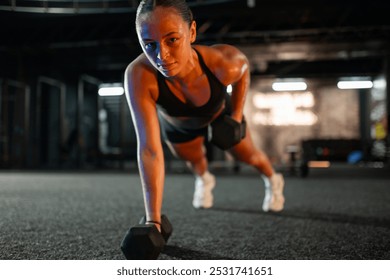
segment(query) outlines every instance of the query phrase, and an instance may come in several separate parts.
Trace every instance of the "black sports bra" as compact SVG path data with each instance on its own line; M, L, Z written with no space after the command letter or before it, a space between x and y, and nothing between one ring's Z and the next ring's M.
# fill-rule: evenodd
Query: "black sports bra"
M220 109L225 99L226 95L226 88L215 76L209 69L205 64L203 59L200 55L199 52L194 49L198 55L201 68L203 69L208 79L209 84L210 88L210 97L207 103L201 106L193 106L189 104L184 103L174 95L168 87L165 80L164 76L158 72L158 79L159 95L157 100L157 104L169 115L175 117L213 117Z

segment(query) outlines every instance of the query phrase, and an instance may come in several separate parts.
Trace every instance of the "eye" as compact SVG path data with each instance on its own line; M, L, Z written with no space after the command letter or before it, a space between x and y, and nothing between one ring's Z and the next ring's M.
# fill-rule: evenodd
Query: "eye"
M146 50L155 50L156 48L156 43L152 42L145 42L144 45Z
M178 41L180 39L173 37L171 39L170 37L168 41L170 41L168 42L172 44Z

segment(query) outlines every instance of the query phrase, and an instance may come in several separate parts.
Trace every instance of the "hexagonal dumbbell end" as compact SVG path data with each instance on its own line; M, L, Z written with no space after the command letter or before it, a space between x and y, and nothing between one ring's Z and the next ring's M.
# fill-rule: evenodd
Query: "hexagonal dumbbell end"
M165 241L167 242L173 231L173 227L166 215L162 215L161 218L161 233Z
M161 218L161 233L165 241L167 242L173 231L173 227L166 215L162 215ZM143 216L140 221L139 224L145 224L146 222L146 218L147 217Z
M221 149L226 150L231 148L237 144L245 137L246 131L246 124L245 119L240 123L234 120L230 115L224 115L219 117L211 123L210 136L210 142L212 143Z
M136 225L138 226L131 227L127 233L122 241L121 245L121 249L126 258L126 259L139 260L148 260L157 259L160 253L165 245L165 241L162 235L154 225Z

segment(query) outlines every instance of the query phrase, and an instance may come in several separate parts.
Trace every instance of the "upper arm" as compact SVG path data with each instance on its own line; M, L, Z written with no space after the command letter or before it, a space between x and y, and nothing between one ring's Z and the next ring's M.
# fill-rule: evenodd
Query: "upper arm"
M125 80L125 89L127 101L130 109L132 118L136 132L138 145L141 149L145 148L156 152L161 145L160 135L160 131L156 108L156 96L155 92L157 87L155 74L137 59L126 68L124 80Z

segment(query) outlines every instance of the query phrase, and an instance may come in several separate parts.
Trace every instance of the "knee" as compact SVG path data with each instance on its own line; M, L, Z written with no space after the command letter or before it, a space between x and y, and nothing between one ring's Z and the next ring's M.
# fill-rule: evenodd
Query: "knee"
M192 163L200 163L206 161L206 157L205 153L204 153L200 151L196 152L191 152L191 154L188 158L187 156L187 160L191 162Z
M191 162L192 163L196 163L201 162L206 160L206 155L203 149L186 149L186 151L183 151L179 154L178 155L179 158L185 161Z
M250 155L248 159L248 164L253 165L253 166L258 165L261 161L260 156L257 154L252 154L254 155Z
M263 164L264 162L264 158L262 154L257 152L252 154L251 154L245 157L244 157L242 161L250 165L254 166L258 166Z

